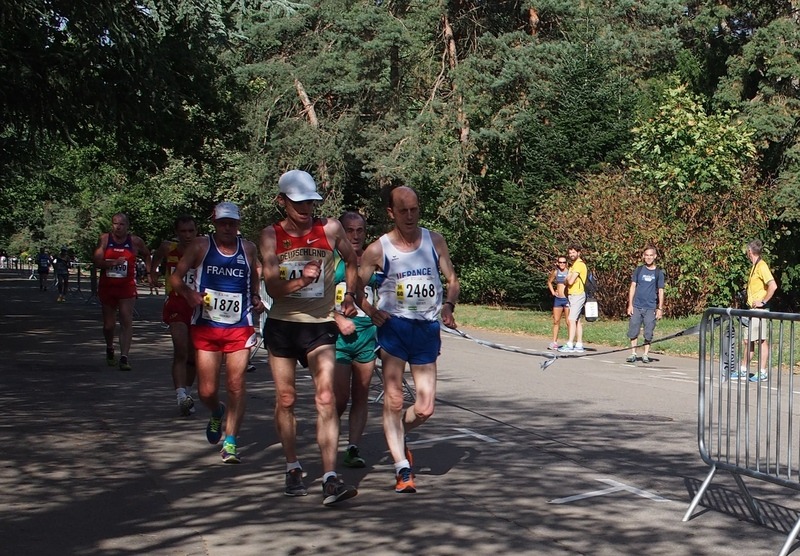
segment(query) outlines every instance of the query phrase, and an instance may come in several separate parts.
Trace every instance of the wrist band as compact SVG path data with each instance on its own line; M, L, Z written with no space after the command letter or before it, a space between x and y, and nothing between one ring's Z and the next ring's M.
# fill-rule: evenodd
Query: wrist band
M349 295L355 300L356 298L356 294L348 291L344 293L343 297Z
M442 304L445 305L449 305L451 306L451 310L454 311L455 309L455 303L454 303L450 301L446 301Z

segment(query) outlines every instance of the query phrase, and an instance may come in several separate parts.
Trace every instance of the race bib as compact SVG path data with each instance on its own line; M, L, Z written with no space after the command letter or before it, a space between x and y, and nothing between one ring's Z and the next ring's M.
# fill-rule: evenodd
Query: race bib
M126 278L128 275L128 262L126 259L123 263L114 265L106 268L105 273L106 276L112 278ZM106 262L110 263L114 260L108 260L107 258Z
M319 275L316 280L303 288L287 296L293 298L320 298L324 297L324 265ZM285 261L280 264L280 279L285 280L290 280L302 277L303 268L307 265L307 261Z
M342 303L343 303L346 291L346 283L342 282L336 285L335 294L335 309L340 312ZM365 299L372 305L374 305L374 293L373 288L367 286L364 290ZM366 316L366 314L356 304L357 316Z
M206 289L204 293L203 314L204 319L223 324L235 324L239 323L242 317L242 294L225 292L210 289Z
M433 276L421 275L423 276L411 276L405 277L398 281L396 285L396 289L397 307L412 312L418 312L423 313L436 309L438 297L435 281Z
M192 289L195 290L196 273L196 269L192 268L187 270L187 271L183 278L183 282ZM173 274L178 269L175 267L169 267L169 275Z

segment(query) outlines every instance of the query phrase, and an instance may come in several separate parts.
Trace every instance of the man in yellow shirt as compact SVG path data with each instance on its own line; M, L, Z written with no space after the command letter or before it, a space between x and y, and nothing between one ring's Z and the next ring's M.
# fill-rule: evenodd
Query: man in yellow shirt
M752 382L767 380L767 367L769 354L768 337L769 333L768 320L761 318L751 318L749 322L748 336L745 340L745 356L741 364L739 373L734 373L731 378L748 379ZM767 264L761 257L763 246L761 240L754 240L747 244L747 255L752 264L747 283L747 306L753 310L768 311L767 305L777 291L777 284ZM749 362L755 347L756 340L761 342L758 352L759 372L749 376L748 369Z
M566 344L560 347L558 351L584 353L582 339L583 328L580 318L586 299L585 286L588 276L588 270L581 258L581 244L573 243L568 248L568 255L571 265L566 280L568 297L569 313L567 318L568 332L568 340Z

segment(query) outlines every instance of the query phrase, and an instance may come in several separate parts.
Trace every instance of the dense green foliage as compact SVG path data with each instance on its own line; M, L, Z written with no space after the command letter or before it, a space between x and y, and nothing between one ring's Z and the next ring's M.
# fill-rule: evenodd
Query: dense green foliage
M115 210L129 211L134 230L153 245L170 233L172 217L188 210L204 220L217 200L233 200L244 207L243 232L250 237L279 216L274 202L278 175L296 166L312 172L327 196L319 212L334 215L346 207L368 214L373 235L387 225L380 192L399 182L419 189L426 224L446 234L461 281L463 300L514 305L547 305L545 277L569 241L579 240L601 283L602 309L610 316L621 315L631 272L645 243L656 243L668 273L670 314L678 317L714 304L729 304L748 271L741 245L755 236L764 240L786 304L791 306L800 278L800 251L794 239L800 212L800 27L796 2L646 0L623 2L548 0L307 0L245 0L229 3L177 0L115 1L11 0L0 7L0 203L0 248L14 253L67 244L86 255Z

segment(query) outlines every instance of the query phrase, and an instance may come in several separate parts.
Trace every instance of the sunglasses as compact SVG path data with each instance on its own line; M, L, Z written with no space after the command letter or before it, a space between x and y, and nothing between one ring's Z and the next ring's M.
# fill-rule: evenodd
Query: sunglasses
M565 264L568 262L565 260L561 260L557 261L557 264Z

